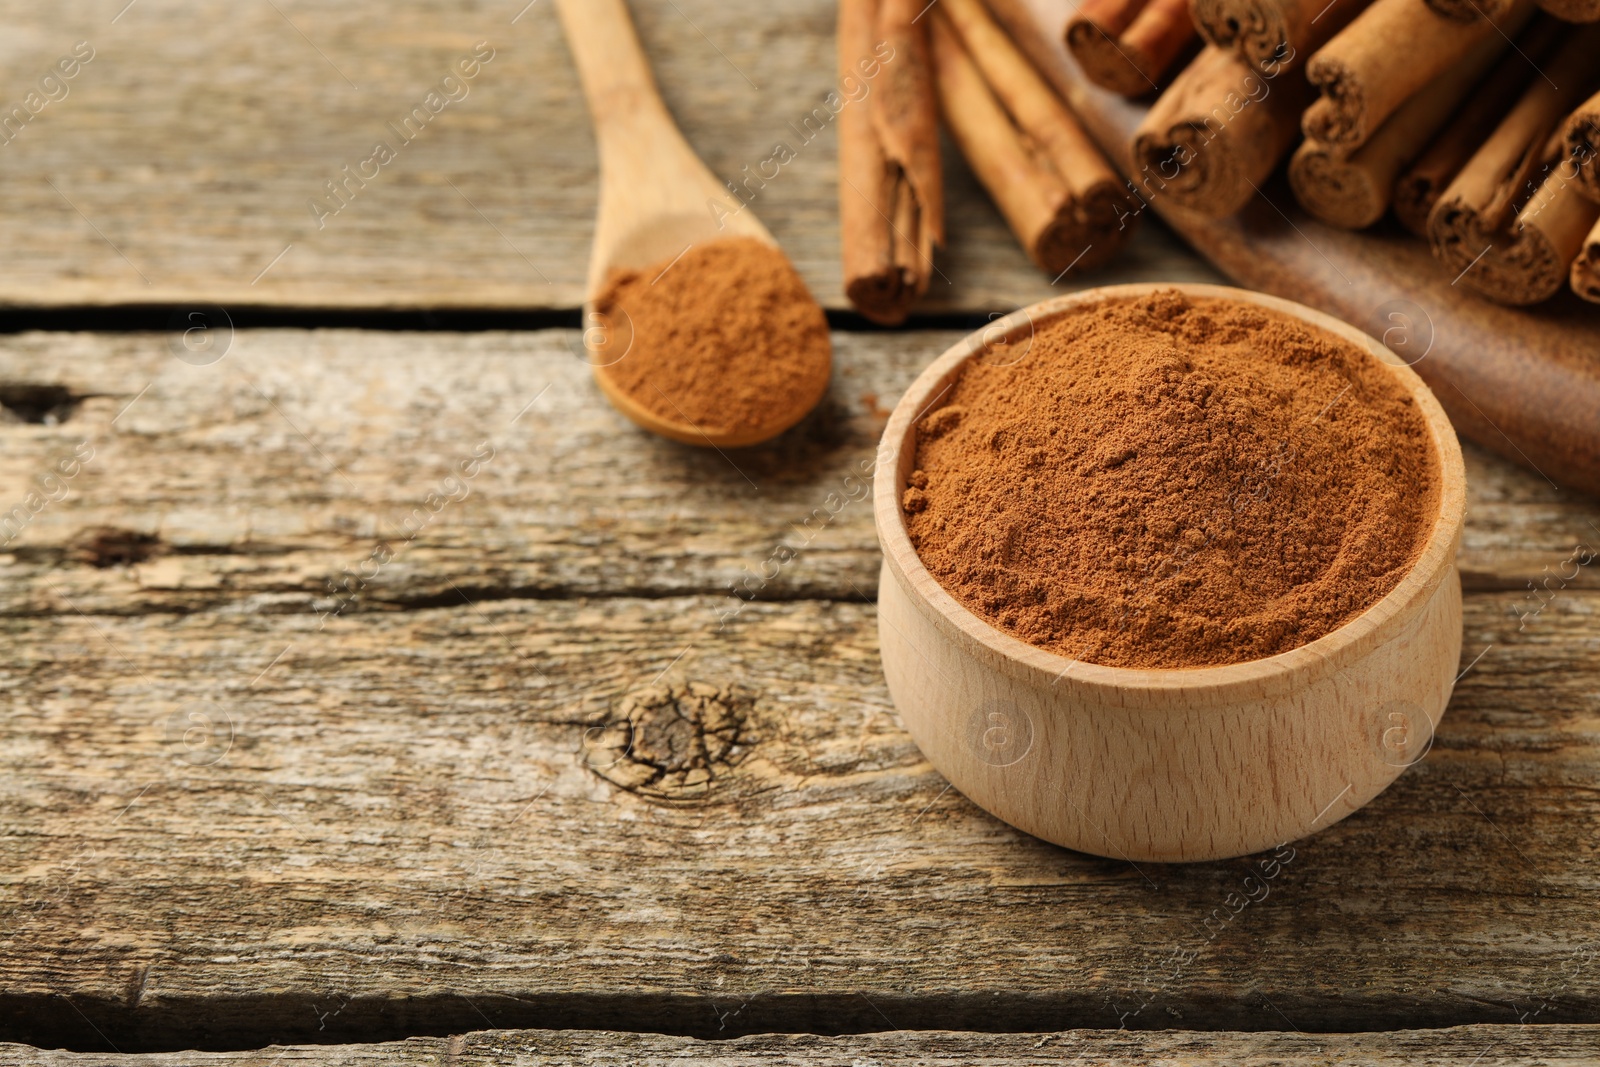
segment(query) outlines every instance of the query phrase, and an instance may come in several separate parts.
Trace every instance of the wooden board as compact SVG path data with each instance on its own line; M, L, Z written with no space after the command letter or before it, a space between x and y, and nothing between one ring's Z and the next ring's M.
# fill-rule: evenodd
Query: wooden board
M56 615L4 621L8 707L0 792L6 939L0 969L0 1024L14 1041L94 1049L84 1017L124 1050L395 1036L508 1026L584 1026L703 1035L939 1028L1014 1030L1125 1026L1342 1030L1502 1021L1600 1021L1593 792L1600 696L1576 665L1596 655L1600 596L1562 596L1523 634L1506 623L1511 594L1468 597L1471 654L1494 646L1464 678L1430 755L1367 808L1293 849L1288 861L1139 867L1067 853L1010 830L947 789L898 726L880 677L872 606L812 601L752 604L718 632L719 598L512 600L391 614L349 614L319 630L316 614ZM727 687L738 726L728 750L666 711L643 721L637 755L622 755L605 728L657 680ZM1243 898L1247 875L1275 872L1258 904Z
M1600 1032L1596 1027L1555 1025L1535 1027L1481 1026L1374 1034L1233 1033L1076 1031L1002 1035L937 1032L871 1034L838 1038L803 1035L767 1035L714 1042L653 1034L582 1031L489 1031L368 1045L298 1046L237 1052L94 1056L0 1044L0 1067L257 1067L364 1067L369 1064L417 1067L442 1063L457 1067L531 1067L576 1063L649 1067L816 1064L878 1064L884 1067L1002 1067L1043 1062L1077 1062L1106 1067L1142 1066L1169 1067L1216 1062L1304 1067L1334 1063L1428 1067L1472 1062L1477 1067L1516 1067L1568 1063L1591 1063Z
M814 418L770 447L722 455L662 444L624 424L597 396L571 331L451 334L239 330L218 363L196 367L170 334L23 334L0 337L0 818L0 1039L118 1055L199 1047L255 1050L190 1060L435 1061L1117 1062L1566 1062L1587 1056L1600 1015L1593 877L1600 602L1594 567L1568 568L1575 549L1600 547L1594 503L1469 449L1467 645L1459 693L1429 756L1376 803L1279 859L1266 898L1238 903L1253 860L1179 868L1115 863L1063 852L1010 830L950 791L898 726L876 659L876 542L855 480L900 389L955 333L841 334L834 394ZM251 309L575 309L589 244L595 168L586 117L548 4L357 6L69 3L4 8L8 109L81 39L96 55L0 154L0 300L24 326L46 308L215 302ZM832 5L633 0L670 107L719 174L761 161L832 85ZM953 242L926 310L976 317L1049 294L963 167L952 159ZM756 203L825 305L839 308L832 138L809 142ZM479 78L320 230L306 204L481 41L496 49ZM1065 284L1218 277L1151 224L1114 269ZM930 1031L952 1027L1044 1033L748 1037L765 1031ZM82 1056L8 1045L0 1063L77 1062ZM274 1042L380 1041L417 1035L405 1044L265 1049ZM1290 1032L1452 1025L1452 1030L1332 1035ZM492 1027L609 1027L633 1032L478 1032ZM1280 1032L1133 1032L1170 1026Z
M228 4L142 0L127 7L90 0L41 5L8 1L0 6L6 109L19 102L77 41L88 41L94 57L0 152L0 248L0 305L204 304L340 308L578 308L595 210L596 166L588 116L550 3ZM714 173L741 181L783 142L796 154L753 204L827 307L843 308L837 245L835 136L828 124L804 121L834 86L833 3L811 0L782 7L711 0L635 0L632 6L669 106ZM975 181L952 153L949 192L951 241L924 311L978 313L1016 308L1051 294L1050 281L1029 265ZM1115 267L1065 284L1156 279L1211 281L1218 276L1159 226L1150 226ZM393 131L480 41L494 54L407 143ZM395 151L393 162L360 168L380 141ZM348 181L341 205L324 186ZM319 198L332 214L318 218L309 205Z
M1433 260L1426 243L1389 226L1356 233L1324 225L1301 211L1282 181L1270 183L1239 216L1210 220L1150 198L1151 208L1235 283L1308 304L1380 336L1399 326L1401 345L1417 370L1438 396L1459 432L1554 481L1600 494L1600 310L1566 291L1538 308L1507 308L1487 302L1454 285L1452 274ZM1126 153L1145 107L1089 85L1065 50L1062 34L1072 0L1016 0L1032 16L1012 30L1124 173L1132 173Z
M124 1051L393 1037L515 1025L609 1027L711 1036L794 1030L1156 1028L1349 1030L1476 1023L1600 1022L1592 774L1600 753L1600 602L1589 566L1536 601L1522 585L1599 538L1591 504L1475 453L1469 514L1465 673L1431 754L1368 808L1295 848L1261 900L1238 907L1237 891L1265 859L1181 867L1132 866L1068 853L1013 832L947 789L898 726L877 663L870 526L852 503L802 545L804 523L872 449L882 408L948 334L842 334L835 401L817 422L768 447L723 457L643 438L603 406L565 332L472 335L241 331L222 362L197 368L173 360L162 336L23 335L4 344L19 381L88 395L58 423L0 424L7 454L36 472L89 439L96 454L8 548L0 764L0 1030L9 1040L99 1050L98 1031ZM408 514L486 439L496 454L344 608L325 580L367 567L385 522ZM699 700L700 729L655 705L634 705L644 742L629 756L615 742L631 695L689 681L726 691L725 711ZM748 604L724 585L792 537L801 555Z

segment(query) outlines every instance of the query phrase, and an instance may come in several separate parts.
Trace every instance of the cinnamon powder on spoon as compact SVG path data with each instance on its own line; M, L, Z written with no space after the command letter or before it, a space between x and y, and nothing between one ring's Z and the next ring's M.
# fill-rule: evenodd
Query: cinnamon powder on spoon
M953 596L985 621L1028 643L1090 663L1137 668L1199 667L1251 660L1294 649L1354 619L1395 587L1418 558L1436 516L1440 476L1427 425L1410 397L1373 355L1329 333L1256 305L1166 292L1073 310L1038 324L1033 333L970 359L940 406L917 425L915 469L902 499L910 537L923 563Z
M709 436L768 430L799 406L808 409L825 391L830 374L831 344L824 314L781 249L750 237L730 237L692 245L684 253L638 272L615 272L593 304L625 354L600 371L633 400L663 420L689 424Z

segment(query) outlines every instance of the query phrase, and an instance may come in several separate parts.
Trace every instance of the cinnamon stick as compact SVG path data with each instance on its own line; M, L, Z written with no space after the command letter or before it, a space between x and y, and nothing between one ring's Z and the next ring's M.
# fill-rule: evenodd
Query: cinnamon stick
M1600 206L1582 195L1568 168L1550 166L1559 158L1552 149L1552 131L1593 86L1592 58L1600 44L1600 25L1569 29L1564 42L1438 201L1429 219L1429 238L1435 254L1463 284L1496 301L1511 304L1531 304L1552 296L1568 278L1571 264L1600 211ZM1537 181L1536 193L1518 210L1526 186Z
M1352 150L1365 142L1408 98L1469 53L1472 48L1491 35L1515 36L1533 12L1533 0L1515 0L1500 19L1479 19L1469 24L1442 16L1417 0L1377 0L1308 60L1307 77L1324 94L1304 112L1303 125L1306 137Z
M1444 124L1491 65L1510 45L1497 34L1482 41L1461 61L1436 78L1398 109L1365 144L1351 154L1316 141L1304 141L1291 158L1287 175L1297 199L1307 211L1331 225L1355 230L1376 223L1387 210L1400 170L1415 157Z
M1126 96L1139 96L1155 91L1170 67L1189 47L1197 35L1187 7L1190 0L1084 0L1066 26L1066 43L1091 82Z
M1537 65L1545 60L1556 45L1565 25L1546 15L1540 15L1517 39L1517 48L1505 54L1438 135L1395 184L1393 212L1404 227L1418 236L1427 237L1429 215L1441 194L1484 142L1485 130L1494 130L1536 75Z
M928 14L939 104L952 138L1001 211L1031 260L1053 278L1070 269L1097 266L1113 256L1131 234L1133 213L1125 209L1126 189L1071 115L985 11L973 3L944 0Z
M1461 276L1461 283L1497 302L1514 305L1536 304L1554 295L1570 277L1571 266L1600 215L1600 206L1580 194L1572 182L1552 173L1543 183L1533 199L1519 212L1510 243L1499 244Z
M1573 262L1570 274L1570 285L1574 292L1586 301L1600 303L1600 222L1597 222L1587 236L1578 255Z
M1600 202L1600 93L1596 93L1577 108L1564 125L1563 138L1566 155L1577 168L1577 180L1580 190L1592 199Z
M865 101L847 100L838 113L841 245L846 296L865 317L883 324L901 323L929 285L934 250L944 239L942 176L938 148L937 115L925 29L915 19L920 7L914 0L839 0L837 58L841 86L867 85Z
M1179 76L1151 108L1134 133L1132 153L1137 176L1151 197L1166 197L1179 206L1213 217L1225 217L1241 209L1293 144L1298 132L1299 116L1310 91L1300 71L1290 71L1270 79L1228 51L1209 45Z
M1278 68L1302 65L1308 56L1334 36L1368 6L1369 0L1200 0L1192 0L1192 17L1204 42L1235 53L1262 72L1275 74Z
M1126 184L1078 120L979 0L941 0L940 8L1021 136L1032 157L1061 181L1068 198L1057 210L1065 224L1062 229L1067 245L1087 248L1077 266L1086 269L1102 264L1114 255L1132 234L1137 215Z

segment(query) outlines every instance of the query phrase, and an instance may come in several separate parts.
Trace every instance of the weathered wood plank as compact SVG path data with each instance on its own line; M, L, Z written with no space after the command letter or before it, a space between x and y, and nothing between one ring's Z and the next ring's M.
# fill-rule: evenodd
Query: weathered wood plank
M85 1016L121 1049L345 1039L511 1026L611 1028L728 1036L742 1032L1105 1027L1345 1030L1492 1022L1600 1022L1594 768L1600 756L1600 695L1588 666L1600 659L1600 594L1568 591L1520 630L1507 622L1512 593L1471 595L1467 601L1467 670L1431 753L1370 806L1279 856L1192 866L1136 866L1066 852L1016 833L949 791L897 725L878 667L873 605L811 601L751 605L719 631L717 598L523 600L331 619L240 613L4 619L0 753L0 1031L13 1041L84 1047ZM705 733L644 711L632 752L618 740L624 699L659 682L726 686L730 711L699 720ZM1306 797L1335 820L1339 798Z
M476 597L717 593L732 597L864 599L874 594L879 557L864 482L887 411L917 372L958 335L949 331L835 334L838 367L831 397L810 421L770 446L724 454L679 446L647 436L616 416L591 381L574 332L422 334L274 330L238 332L220 363L196 367L172 358L164 335L27 334L0 339L0 397L40 418L17 397L45 386L81 399L58 424L0 422L0 542L0 607L2 613L188 611L211 608L295 612L458 603L460 589ZM1469 588L1596 587L1598 567L1567 565L1576 545L1600 551L1600 509L1588 498L1558 489L1469 447L1469 519L1461 564ZM348 567L369 579L354 599L329 593ZM71 479L49 474L86 443L94 454ZM394 557L374 575L362 568L382 539ZM780 544L799 554L779 569L772 562ZM428 493L452 495L468 494L433 511ZM479 473L460 480L463 461Z
M1045 1062L1081 1064L1085 1067L1136 1065L1175 1067L1203 1064L1317 1067L1333 1063L1434 1067L1470 1063L1483 1067L1533 1067L1544 1064L1593 1063L1600 1027L1564 1025L1528 1027L1475 1025L1437 1030L1339 1034L1262 1033L1169 1031L1148 1033L1082 1030L1037 1034L1001 1034L925 1031L827 1037L808 1035L761 1035L714 1042L663 1035L613 1032L516 1030L486 1031L375 1044L276 1047L242 1052L190 1052L138 1055L85 1054L0 1044L0 1067L81 1067L88 1063L110 1067L360 1067L377 1063L408 1067L442 1064L464 1067L579 1063L636 1067L675 1067L680 1064L737 1065L877 1064L886 1067L998 1067Z
M123 4L75 0L59 4L0 3L0 69L8 70L7 111L82 40L94 56L27 122L0 149L1 303L39 306L210 301L225 304L361 307L578 307L595 205L596 165L587 114L550 3L188 4L145 0L118 14ZM757 195L755 206L826 306L843 307L837 250L835 137L825 126L802 141L806 117L834 87L833 5L823 0L783 5L687 0L638 0L632 5L667 100L691 141L719 176L743 181L784 141L796 155ZM1008 309L1050 294L1049 281L1028 264L981 189L952 153L948 249L926 306L929 311ZM1070 283L1220 278L1160 226L1148 226L1116 266ZM442 106L407 143L394 130L479 42L488 42L477 76L439 93ZM364 164L380 141L394 152L393 162Z

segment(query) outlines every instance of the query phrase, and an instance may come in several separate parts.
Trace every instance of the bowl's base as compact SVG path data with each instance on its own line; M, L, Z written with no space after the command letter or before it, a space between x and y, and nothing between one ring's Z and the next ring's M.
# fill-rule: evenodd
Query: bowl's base
M1460 583L1453 564L1403 630L1339 669L1305 669L1301 684L1221 687L1210 691L1158 686L1114 691L1078 684L1069 670L1053 681L1041 682L988 650L970 651L911 597L886 561L879 583L879 629L884 669L895 705L921 750L955 787L990 813L1035 836L1076 850L1117 859L1158 862L1214 860L1260 851L1323 829L1364 805L1427 752L1453 686L1462 640Z

